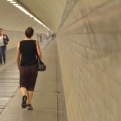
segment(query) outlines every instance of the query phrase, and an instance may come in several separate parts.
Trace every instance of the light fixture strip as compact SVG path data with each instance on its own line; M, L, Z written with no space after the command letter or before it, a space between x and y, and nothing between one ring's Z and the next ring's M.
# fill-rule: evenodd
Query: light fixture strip
M9 2L13 4L17 2L11 1Z
M14 1L12 0L6 0L9 1Z
M15 3L15 4L12 5L17 6L19 5Z
M25 9L19 5L19 4L12 0L6 0L11 3L16 7L26 14L30 16L29 17L33 18L33 19L44 27L48 29L49 31L50 29L39 20L31 14Z

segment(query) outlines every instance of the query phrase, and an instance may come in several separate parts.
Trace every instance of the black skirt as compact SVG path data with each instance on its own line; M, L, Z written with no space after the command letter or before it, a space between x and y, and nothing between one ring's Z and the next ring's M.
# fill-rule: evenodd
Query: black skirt
M20 88L23 87L24 87L28 90L26 91L34 91L34 88L35 86L38 73L37 69L37 65L33 65L29 66L20 66L20 79L19 84L20 82Z

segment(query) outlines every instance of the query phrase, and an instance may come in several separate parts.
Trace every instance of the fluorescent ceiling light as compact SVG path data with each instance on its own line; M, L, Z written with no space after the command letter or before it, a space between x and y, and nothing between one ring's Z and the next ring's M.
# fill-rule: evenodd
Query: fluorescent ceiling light
M24 9L25 8L19 7L18 8L26 14L29 15L29 12Z
M15 6L20 6L17 4L12 4Z
M19 9L24 12L29 14L29 12L22 7L20 6L18 6Z
M13 1L12 1L9 3L17 3Z
M30 14L29 15L32 19L34 16Z
M14 5L16 7L26 14L30 17L32 18L37 22L47 29L50 30L48 27L45 27L47 26L43 24L40 20L35 17L25 9L18 4L17 5L18 1L17 3L12 0L6 0L8 1Z

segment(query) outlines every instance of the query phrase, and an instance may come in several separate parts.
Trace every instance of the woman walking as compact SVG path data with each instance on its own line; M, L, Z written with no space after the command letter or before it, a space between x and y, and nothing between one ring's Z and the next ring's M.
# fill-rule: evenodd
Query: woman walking
M32 35L33 37L34 31L32 27L28 27L25 31L25 36L24 40L20 41L17 46L17 50L16 59L18 67L18 68L20 71L20 89L22 96L22 105L21 103L22 108L26 108L27 106L27 110L33 110L32 104L32 100L34 89L36 83L36 79L38 74L37 68L36 51L37 51L39 57L42 61L42 55L38 41L35 41L31 39ZM28 103L25 102L27 101Z
M9 39L7 35L5 34L4 33L3 28L0 28L0 63L1 65L3 60L5 65L6 62L6 50Z

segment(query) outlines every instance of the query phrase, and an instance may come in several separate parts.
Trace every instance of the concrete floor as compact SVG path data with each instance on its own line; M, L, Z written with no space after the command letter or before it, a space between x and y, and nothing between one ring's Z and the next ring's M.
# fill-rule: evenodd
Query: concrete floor
M57 103L58 105L57 98L57 91L56 68L57 61L56 60L57 57L56 52L57 54L56 41L54 40L52 41L43 43L41 46L41 48L43 55L43 61L47 66L47 70L44 72L39 72L35 89L33 100L32 104L34 109L33 111L29 111L21 108L21 103L22 97L19 90L19 72L16 65L15 59L15 55L16 55L15 51L7 53L7 63L2 65L0 65L0 121L57 121Z

